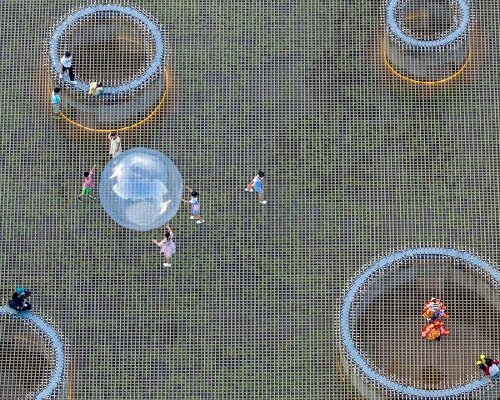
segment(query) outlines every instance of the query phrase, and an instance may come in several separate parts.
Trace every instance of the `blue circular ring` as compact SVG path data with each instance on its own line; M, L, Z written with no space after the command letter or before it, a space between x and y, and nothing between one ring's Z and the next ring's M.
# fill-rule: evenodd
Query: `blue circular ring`
M386 20L391 32L400 40L407 44L418 48L427 49L441 47L445 46L454 42L468 31L470 16L469 3L465 0L456 0L462 12L462 18L457 28L447 36L438 40L428 41L415 39L409 36L402 31L394 19L395 8L402 0L390 0L387 9Z
M165 48L162 33L156 24L143 14L133 8L116 5L98 5L90 7L84 8L71 15L57 27L50 41L50 61L53 69L58 76L60 68L58 49L59 41L66 30L84 18L90 15L103 12L112 12L129 16L144 26L152 36L155 42L155 55L151 64L143 74L137 78L119 86L109 87L105 87L101 93L104 95L112 95L123 94L139 88L157 73L162 67L165 54ZM90 84L76 80L76 84L72 84L73 87L81 91L88 92Z
M496 269L484 261L468 253L452 249L433 247L425 247L421 248L410 249L394 253L379 260L372 264L361 274L354 280L343 300L340 319L341 339L343 345L350 358L368 378L380 384L384 387L392 391L412 396L418 398L442 398L456 396L473 392L489 385L485 380L476 380L466 384L448 389L436 390L425 390L399 384L392 381L372 369L363 358L356 348L355 344L352 338L349 326L350 310L355 296L358 291L368 280L375 272L382 270L397 262L409 259L432 258L451 258L465 261L479 268L491 276L495 281L500 283L500 272Z
M54 329L54 328L37 315L29 311L19 312L16 311L7 306L2 306L0 309L0 314L7 315L24 320L37 328L49 338L55 355L55 366L49 379L48 385L40 392L36 396L36 400L41 400L49 398L55 391L62 381L64 373L65 361L63 346L58 334Z

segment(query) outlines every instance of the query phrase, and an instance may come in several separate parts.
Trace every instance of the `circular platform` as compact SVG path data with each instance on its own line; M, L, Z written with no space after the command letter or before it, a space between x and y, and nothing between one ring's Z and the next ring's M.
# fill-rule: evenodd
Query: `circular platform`
M37 392L32 397L38 400L46 399L58 393L64 398L64 381L65 359L63 345L58 333L44 320L32 312L17 312L6 306L1 306L0 311L0 317L14 319L7 329L3 329L1 346L6 350L11 349L16 361L12 366L9 374L3 384L3 394L10 382L16 387L14 397L19 395L23 398L31 392ZM24 359L28 360L28 364L18 364ZM19 390L28 390L24 393L19 393ZM27 378L27 373L35 373ZM42 383L42 387L38 387L38 382Z
M497 353L500 343L497 334L486 329L478 329L486 321L493 326L500 323L500 273L489 264L470 254L453 249L435 248L418 248L395 253L376 261L354 280L342 301L341 318L341 346L344 357L344 367L353 383L366 398L411 398L434 399L470 398L480 395L482 399L497 398L498 392L488 386L475 365L475 360L481 352ZM450 314L450 319L445 322L451 333L439 342L430 342L420 339L420 330L425 322L420 316L421 307L432 296L443 298Z
M389 0L387 4L385 19L386 30L384 42L384 49L386 61L394 71L401 76L422 83L427 83L445 81L455 76L465 65L469 56L469 33L471 22L471 8L468 0Z

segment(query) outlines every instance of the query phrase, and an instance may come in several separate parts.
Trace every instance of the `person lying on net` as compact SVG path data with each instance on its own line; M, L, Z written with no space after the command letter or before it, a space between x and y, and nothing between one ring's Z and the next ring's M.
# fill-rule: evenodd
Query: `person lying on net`
M449 331L443 324L440 320L435 320L437 321L427 323L421 330L421 338L423 339L440 341L442 336L448 335Z

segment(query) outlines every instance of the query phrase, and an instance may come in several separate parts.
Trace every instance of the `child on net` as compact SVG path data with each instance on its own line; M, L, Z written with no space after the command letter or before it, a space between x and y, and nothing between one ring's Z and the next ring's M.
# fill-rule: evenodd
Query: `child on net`
M172 230L168 223L166 224L165 229L164 239L159 242L153 238L152 243L156 245L160 248L160 253L164 255L165 261L162 265L166 267L171 267L170 259L175 252L176 246L172 239L174 235Z
M181 201L188 204L191 204L191 214L190 219L196 220L196 224L201 224L205 222L204 218L201 215L201 207L199 197L199 193L195 191L190 187L186 185L185 187L186 189L190 194L191 198L190 200L186 200L182 198Z

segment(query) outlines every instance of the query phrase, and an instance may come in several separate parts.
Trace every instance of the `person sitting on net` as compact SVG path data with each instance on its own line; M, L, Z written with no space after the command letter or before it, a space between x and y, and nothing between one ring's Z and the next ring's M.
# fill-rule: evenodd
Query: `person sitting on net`
M97 96L102 92L103 88L103 83L101 82L91 82L89 86L89 89L88 94L93 96Z
M440 341L442 336L448 335L449 331L443 324L440 320L433 321L435 322L430 322L423 327L421 331L421 338L426 339L432 341L437 340L435 341Z
M31 295L31 291L23 288L16 288L16 289L8 303L8 306L18 312L23 311L28 311L32 309L32 305L28 302L27 298Z
M492 378L497 378L500 376L499 372L500 370L499 366L500 364L500 360L489 358L482 354L479 359L476 363L479 367L485 374L486 377L488 378L489 384L492 384L493 382Z
M427 322L433 322L439 319L448 318L448 314L446 312L446 308L442 300L433 297L424 305L421 316L427 320Z

